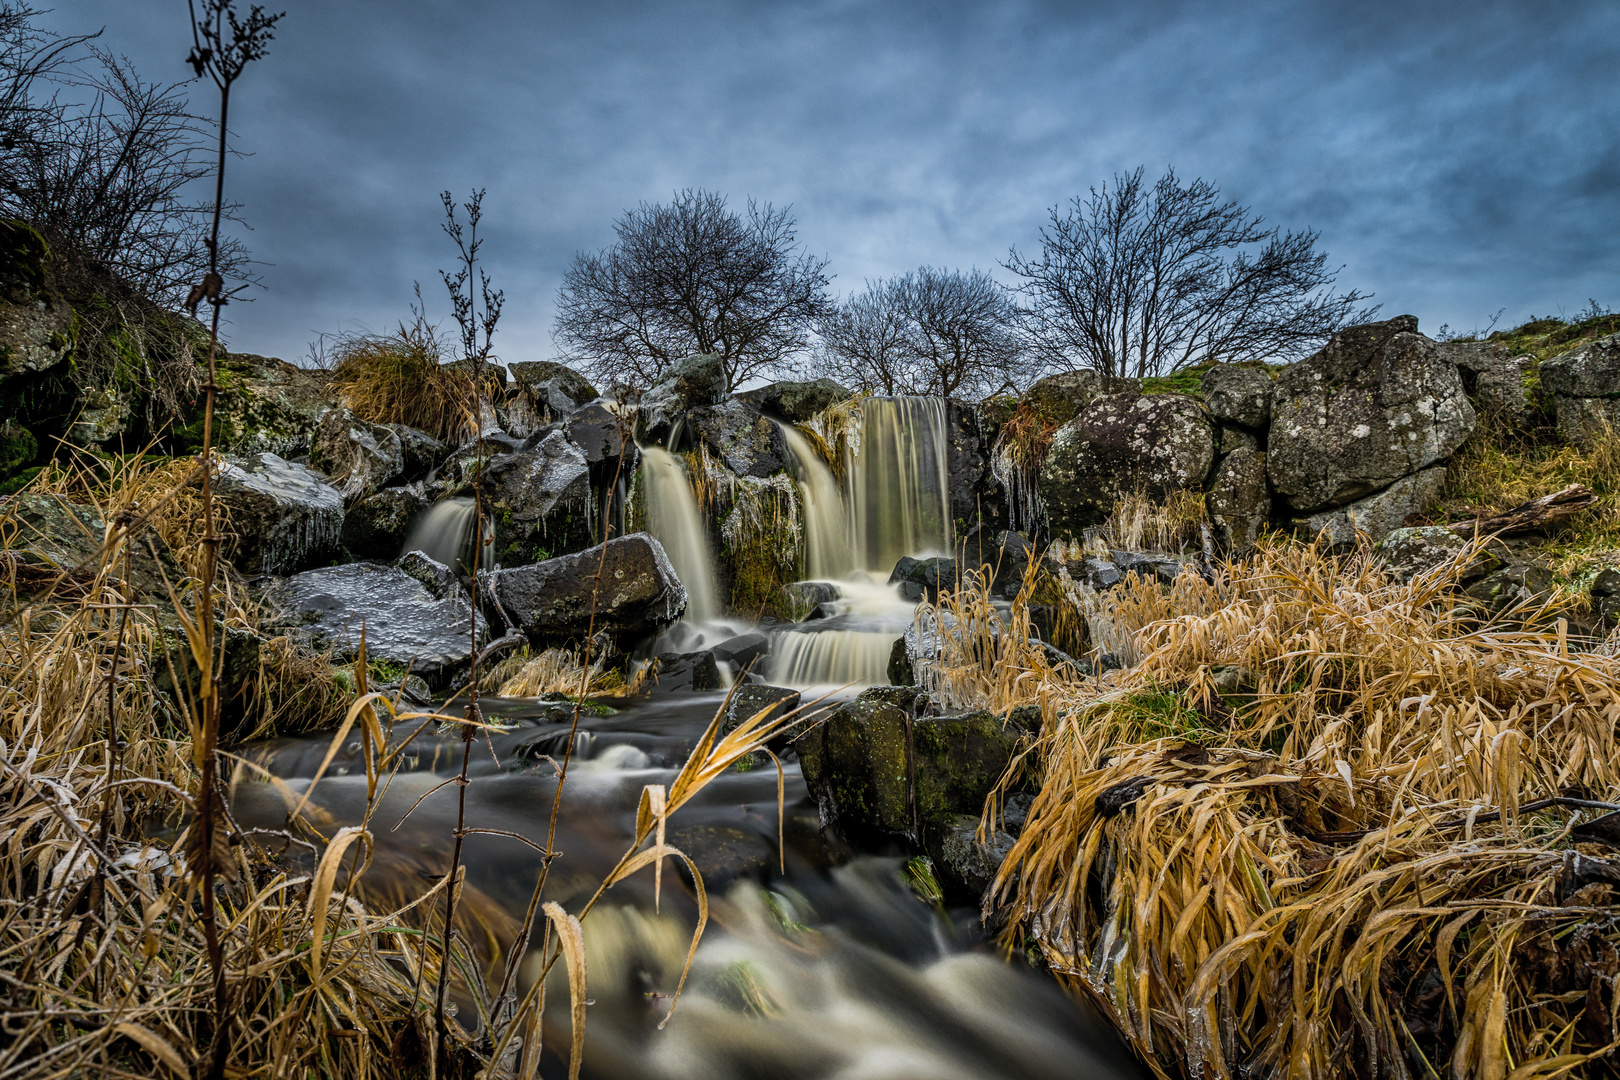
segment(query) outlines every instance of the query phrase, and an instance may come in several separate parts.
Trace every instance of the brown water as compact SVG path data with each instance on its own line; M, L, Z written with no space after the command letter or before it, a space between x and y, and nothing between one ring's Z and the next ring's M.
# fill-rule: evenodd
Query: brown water
M825 842L795 763L786 768L785 846L778 850L775 768L734 771L718 779L672 818L670 841L696 859L713 901L712 919L678 1011L664 1031L658 1031L685 956L695 912L689 881L666 867L662 908L654 911L650 870L614 888L585 921L589 977L586 1074L603 1078L850 1078L1116 1077L1140 1075L1103 1026L1085 1016L1044 977L1002 960L980 943L973 913L945 911L922 902L904 885L899 854L853 852ZM546 895L576 912L630 840L642 786L669 783L722 699L718 694L681 694L649 699L610 714L583 717L565 790L555 861ZM467 824L502 829L543 841L556 781L554 764L567 744L569 707L515 699L486 699L486 717L508 728L474 746ZM371 817L379 863L426 886L447 867L456 811L453 785L429 796L397 830L393 825L421 795L460 767L460 743L453 733L423 732ZM539 868L535 851L508 838L472 834L465 845L468 884L514 921L520 918ZM365 806L365 779L352 742L317 786L312 801L338 826L360 822ZM326 738L261 743L248 753L300 794L327 748ZM235 787L235 812L245 826L277 827L285 821L286 803L273 785L242 781ZM547 1045L566 1047L566 1007L548 1011ZM567 1000L561 984L547 989L551 1002Z

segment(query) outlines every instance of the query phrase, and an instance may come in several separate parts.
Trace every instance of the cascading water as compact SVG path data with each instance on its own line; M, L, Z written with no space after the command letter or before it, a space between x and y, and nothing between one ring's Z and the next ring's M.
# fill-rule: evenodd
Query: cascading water
M830 469L800 432L779 424L798 476L804 510L807 579L829 586L831 617L799 623L774 635L770 679L780 685L814 690L888 683L887 669L894 642L911 621L914 605L902 599L887 579L899 557L949 553L952 545L949 506L945 401L937 397L868 398L863 404L858 442L844 463L849 485L847 496L840 491Z
M476 525L475 500L469 496L457 496L439 501L425 511L412 527L402 551L419 551L464 575L470 574ZM493 535L488 531L487 524L484 546L479 558L479 570L484 571L493 568Z
M669 629L654 646L655 651L688 651L713 644L742 631L742 624L722 619L714 570L715 560L704 519L696 500L685 463L673 453L657 447L641 447L640 486L645 501L646 529L660 542L687 593L687 607L679 623Z

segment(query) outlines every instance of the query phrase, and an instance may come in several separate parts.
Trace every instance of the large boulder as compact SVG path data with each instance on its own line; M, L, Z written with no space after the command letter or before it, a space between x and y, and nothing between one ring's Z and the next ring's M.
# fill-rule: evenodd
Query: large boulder
M1563 355L1543 362L1540 366L1540 386L1552 398L1556 420L1560 431L1573 442L1584 443L1603 433L1620 430L1620 332L1599 339Z
M330 647L339 658L350 659L358 655L363 633L367 659L406 667L436 689L444 689L471 663L474 611L466 593L451 578L437 591L399 567L366 563L353 563L298 573L275 585L267 594L287 622L297 626L319 647ZM482 616L476 616L480 645L487 637L487 627Z
M399 438L403 457L403 481L414 481L423 479L449 457L453 451L450 446L424 431L402 424L385 425Z
M1274 384L1269 372L1263 368L1249 365L1215 364L1204 373L1201 380L1201 389L1210 414L1223 423L1251 429L1264 428L1269 422Z
M1489 342L1454 342L1438 343L1441 354L1456 366L1465 389L1477 412L1512 426L1526 423L1533 409L1526 384L1534 360L1528 355L1516 354L1501 344Z
M679 618L686 606L686 593L659 542L647 533L635 533L583 551L525 566L500 569L482 577L485 611L496 618L501 610L538 646L571 645L583 640L594 623L594 630L607 632L622 648L654 635Z
M1157 499L1176 489L1202 489L1213 462L1215 449L1213 428L1200 404L1189 396L1173 394L1152 395L1117 394L1098 397L1074 419L1056 430L1039 475L1039 491L1053 533L1075 533L1104 520L1119 497L1141 490Z
M1104 379L1093 369L1080 369L1046 376L1032 385L1024 395L1021 403L1050 422L1063 423L1074 418L1093 401L1105 392Z
M73 348L74 311L51 287L49 271L52 257L48 244L37 230L20 221L0 220L0 381L7 381L16 376L48 371L63 361Z
M228 552L232 563L246 574L291 574L331 558L339 550L344 516L343 496L319 474L266 451L251 458L226 460L214 482L214 495L228 515L229 531L235 538Z
M219 390L215 407L215 446L245 457L266 452L283 457L300 456L309 450L311 437L324 413L331 405L328 373L299 367L279 359L240 353L220 356L217 360ZM173 435L179 449L196 449L202 442L203 399L201 394Z
M813 726L795 741L804 778L821 809L824 824L853 839L900 835L920 839L916 830L939 829L951 814L977 814L1009 763L1017 745L1017 731L1007 731L1001 721L989 712L912 719L903 707L883 699L883 694L865 695L834 710L824 723Z
M347 502L354 502L378 491L401 478L405 467L403 444L398 432L392 428L362 421L346 408L338 407L325 411L312 436L309 457L309 465L329 475Z
M388 488L366 497L349 507L345 514L342 531L342 545L354 558L390 560L399 555L415 521L431 505L419 485Z
M946 401L946 473L950 512L956 535L964 535L977 524L992 528L1006 527L1006 492L990 467L991 439L984 434L976 405L955 399Z
M1271 505L1271 496L1267 479L1265 453L1249 449L1237 449L1225 456L1216 469L1205 501L1209 517L1227 551L1238 552L1251 548L1267 526Z
M548 433L533 449L497 456L485 469L483 480L486 511L493 526L496 562L504 566L519 566L588 547L591 537L591 478L586 456L560 429Z
M1376 541L1404 526L1408 518L1423 511L1438 499L1444 486L1446 470L1445 466L1436 466L1402 478L1381 491L1345 506L1323 511L1295 521L1294 528L1308 537L1316 537L1325 533L1327 542L1335 547L1354 543L1358 532Z
M1476 413L1467 398L1457 368L1443 356L1434 342L1418 333L1414 315L1351 328L1335 334L1321 351L1283 371L1276 383L1266 465L1274 491L1295 511L1305 513L1346 506L1449 458L1474 430Z
M685 415L684 424L694 437L702 441L735 474L763 479L783 470L791 456L778 425L746 402L733 397L717 405L691 409Z
M660 381L643 393L639 401L638 422L643 441L662 442L668 438L673 423L680 414L692 408L716 405L723 400L727 391L727 381L723 363L719 355L699 354L675 362L667 369Z
M810 381L782 381L733 395L760 410L793 423L804 423L830 406L853 397L852 391L828 377Z
M524 398L533 416L541 426L563 418L575 410L598 397L598 392L582 375L570 368L554 362L533 361L511 363L510 370L515 386Z

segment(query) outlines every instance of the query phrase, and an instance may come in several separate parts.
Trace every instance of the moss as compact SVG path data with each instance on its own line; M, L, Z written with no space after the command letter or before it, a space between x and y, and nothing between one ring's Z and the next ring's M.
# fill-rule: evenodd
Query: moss
M1214 364L1206 362L1177 370L1167 375L1146 377L1141 380L1141 392L1145 395L1170 394L1183 394L1202 400L1202 380L1204 375Z
M1538 361L1546 360L1570 351L1597 338L1620 332L1620 314L1603 310L1593 310L1568 320L1557 317L1538 317L1510 330L1494 332L1485 340L1502 345L1515 354L1529 354Z
M8 420L0 424L0 479L11 479L20 471L33 464L39 456L39 444L33 434L25 427Z
M1138 727L1143 740L1167 738L1179 738L1194 742L1202 742L1217 737L1219 733L1207 726L1207 717L1187 705L1182 693L1165 690L1151 690L1132 694L1117 707L1122 714L1119 718Z

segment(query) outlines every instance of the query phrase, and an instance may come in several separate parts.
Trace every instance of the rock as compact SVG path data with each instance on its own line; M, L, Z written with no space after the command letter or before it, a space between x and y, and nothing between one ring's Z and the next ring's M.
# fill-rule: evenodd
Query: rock
M956 536L964 535L975 525L998 529L1007 527L1006 492L990 466L991 439L981 429L978 410L973 404L949 398L946 403L946 477L950 511Z
M215 446L245 458L267 452L282 457L294 457L309 451L311 437L324 413L332 405L327 372L302 368L282 360L249 354L231 354L217 359L220 390L216 397ZM179 451L195 451L202 443L203 398L201 394L172 435Z
M1543 391L1556 396L1579 398L1620 398L1620 332L1603 337L1555 358L1543 362L1540 366L1540 383Z
M567 437L583 454L584 462L596 468L611 467L625 456L625 448L633 431L633 424L606 401L594 401L572 412L564 423Z
M1269 372L1261 367L1232 364L1215 364L1202 375L1201 388L1210 414L1224 423L1252 429L1265 428L1269 422L1274 383Z
M937 602L941 589L954 591L960 588L959 564L955 558L935 557L920 560L904 555L897 563L888 580L888 584L911 584L919 586L930 602Z
M1465 593L1482 604L1493 616L1522 605L1534 609L1551 596L1555 587L1555 580L1552 570L1536 564L1521 564L1496 570L1466 589Z
M1241 449L1255 451L1260 451L1262 447L1260 438L1250 431L1239 427L1223 424L1219 426L1217 441L1217 455L1223 456Z
M659 382L642 394L638 410L638 425L643 441L662 442L667 440L672 425L679 415L693 408L717 405L724 399L727 390L725 370L720 357L712 354L699 354L678 361L669 367Z
M3 511L9 527L0 536L0 547L24 553L31 562L45 562L67 573L83 568L92 578L97 568L108 526L97 508L73 502L63 496L24 491L7 498ZM156 597L166 607L169 598L165 580L178 586L185 573L161 537L149 528L137 533L127 549L130 554L129 583L141 596ZM123 577L123 563L120 557L112 574L116 580Z
M645 533L636 533L572 554L521 567L499 569L483 577L482 586L488 596L498 597L503 608L536 646L572 645L585 636L591 623L596 575L601 564L600 592L595 597L595 629L607 631L622 649L655 634L679 618L686 605L686 594L657 539Z
M1141 490L1156 499L1180 488L1202 489L1214 458L1213 429L1198 401L1181 394L1146 395L1112 394L1098 397L1071 421L1057 429L1040 472L1039 490L1053 534L1074 535L1105 520L1119 497Z
M21 221L0 220L0 382L11 381L14 377L49 371L65 360L74 347L74 313L70 305L54 291L49 271L53 258L47 243L39 232Z
M30 430L11 420L0 423L0 482L16 481L39 457L39 442ZM10 493L0 487L0 494Z
M1493 417L1510 425L1526 423L1533 408L1525 386L1534 359L1527 355L1516 355L1504 346L1489 342L1445 342L1437 344L1441 355L1456 365L1465 390L1480 415Z
M891 648L891 652L886 671L890 684L894 686L907 687L915 686L916 682L914 671L908 651L905 637L901 636L896 638Z
M367 659L402 665L437 689L446 689L471 662L473 607L460 587L445 595L436 595L402 568L366 563L355 563L306 571L292 576L268 590L267 597L319 645L331 647L340 658L349 659L357 656L363 628ZM478 639L481 644L488 636L483 618L478 617Z
M1444 526L1398 527L1380 541L1375 549L1380 561L1391 575L1403 582L1408 582L1419 575L1456 558L1469 546L1469 542ZM1459 578L1465 581L1480 578L1500 567L1503 562L1488 548L1480 550Z
M404 471L404 451L399 434L391 428L362 421L346 408L337 407L325 411L312 436L309 457L310 466L327 474L347 502L351 503L375 493L400 478Z
M1592 597L1613 597L1620 596L1620 568L1611 566L1603 569L1594 577L1589 590Z
M767 712L761 724L770 724L798 708L801 702L800 691L769 685L742 685L733 689L720 732L723 737L760 712ZM770 750L779 756L788 751L792 735L791 731L775 735L766 743ZM757 751L747 756L747 767L754 768L766 766L770 761L764 754Z
M1141 553L1115 550L1111 552L1111 562L1122 575L1133 573L1144 579L1156 580L1163 584L1173 584L1190 566L1196 568L1198 564L1192 560L1179 558L1157 553Z
M592 542L592 480L586 454L558 429L547 434L533 449L498 456L484 471L485 510L493 527L496 563L503 566L519 566L583 549Z
M524 398L533 416L541 426L565 417L598 397L598 391L579 373L561 364L543 361L514 362L509 367L515 386Z
M965 552L972 552L971 556L964 559L964 566L987 568L991 596L1012 600L1021 589L1030 564L1035 556L1034 548L1022 534L1008 530L995 533L993 546L987 547L975 544L964 545Z
M698 691L719 689L722 684L716 659L710 650L687 653L668 652L657 655L652 676L652 687L655 692Z
M1266 528L1271 508L1271 495L1267 479L1265 453L1250 449L1237 449L1226 455L1216 468L1206 499L1207 511L1221 543L1229 552L1240 552L1251 548Z
M757 665L757 661L768 654L770 650L770 640L763 634L755 632L748 632L727 639L712 647L711 651L718 663L731 664L735 670L742 670Z
M683 426L715 453L729 470L738 475L763 479L783 470L791 457L784 439L777 425L751 405L734 397L718 405L691 409L684 416Z
M252 458L227 460L214 482L214 495L229 516L229 528L235 539L227 556L244 574L291 574L332 557L340 546L344 515L343 497L318 474L302 466L288 462L273 453L263 452Z
M391 559L400 553L415 521L430 505L419 486L387 488L362 499L349 508L344 517L341 536L342 545L357 559Z
M1620 432L1620 398L1593 398L1556 396L1552 399L1555 419L1559 432L1569 441L1577 445L1589 445L1592 440L1606 433Z
M1081 369L1046 376L1032 385L1022 398L1022 403L1050 422L1064 423L1079 415L1091 402L1104 393L1104 380L1095 370Z
M1015 837L1001 830L992 830L988 844L977 839L980 819L974 815L958 814L943 818L929 848L948 896L957 896L976 904L991 884L1003 861L1014 845Z
M759 410L793 423L805 423L830 406L846 400L853 396L853 392L828 377L806 382L781 381L734 395Z
M1438 499L1444 485L1446 470L1444 466L1437 466L1399 480L1384 490L1341 508L1326 511L1295 521L1293 527L1309 536L1327 532L1327 542L1335 547L1354 543L1357 531L1366 533L1373 540L1381 539L1404 525L1408 517L1423 510Z
M414 481L423 479L449 457L453 451L451 447L423 431L403 424L389 424L388 428L399 438L403 459L402 480Z
M1448 459L1475 428L1475 413L1464 392L1458 371L1429 339L1417 333L1416 317L1405 316L1339 331L1318 353L1284 370L1276 383L1266 465L1273 489L1295 512L1311 512L1346 506Z
M806 783L819 802L824 824L851 839L899 835L916 837L916 826L932 830L945 815L978 812L1010 761L1017 742L988 711L948 717L909 718L903 709L889 702L857 699L838 707L825 722L810 728L795 741Z
M836 583L823 581L801 581L788 584L783 588L790 603L797 609L813 609L819 605L836 601L841 597L841 590Z
M227 746L248 737L264 712L263 703L261 657L264 639L256 632L226 624L223 628L224 636L219 682L222 740ZM158 662L152 666L154 688L177 704L195 694L200 682L197 666L187 648L169 649L166 662L159 653ZM176 686L175 676L180 678L182 689Z
M443 599L461 595L463 591L460 578L451 568L419 551L412 551L404 554L394 561L393 565L421 584L436 598Z

